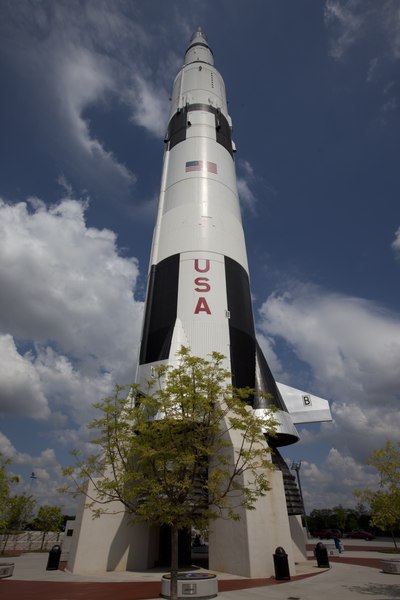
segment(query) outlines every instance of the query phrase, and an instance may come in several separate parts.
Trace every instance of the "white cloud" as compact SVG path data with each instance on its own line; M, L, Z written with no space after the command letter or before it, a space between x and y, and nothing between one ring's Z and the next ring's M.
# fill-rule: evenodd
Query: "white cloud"
M242 206L248 209L253 213L255 209L256 199L254 195L249 186L249 183L245 179L238 177L237 180L237 187L239 196Z
M397 79L398 61L400 57L400 16L398 0L383 0L378 3L373 0L326 0L324 16L330 42L330 54L335 58L343 61L351 57L351 49L356 48L357 66L360 57L364 57L365 79L368 84L380 90L381 95L377 112L377 122L382 126L387 126L394 113L398 113L399 99L394 83ZM375 102L375 93L371 98Z
M239 172L243 174L243 176L237 176L237 187L239 195L240 200L243 207L249 209L253 214L255 211L257 200L252 191L251 187L254 183L256 179L253 168L250 163L246 160L238 160L237 165Z
M246 160L240 160L239 163L242 169L249 179L254 179L254 170L251 164Z
M322 424L319 433L305 429L300 432L302 444L321 442L329 443L359 461L365 460L372 448L380 447L388 438L397 439L400 423L399 403L400 377L400 318L373 303L366 300L329 293L309 284L298 284L284 293L271 295L263 305L260 311L259 329L274 339L284 341L299 361L299 373L304 373L304 365L310 370L309 390L331 401L333 424ZM300 387L292 377L291 385Z
M0 298L0 328L4 375L1 379L0 389L2 410L10 414L42 418L58 415L57 419L61 424L63 413L80 425L87 417L91 404L108 392L113 383L126 383L132 381L141 324L142 303L135 302L133 295L138 269L135 259L123 258L118 253L115 234L108 230L100 230L85 226L85 205L75 200L65 199L58 204L47 208L38 200L9 205L0 200L0 284L3 292Z
M21 356L18 351L11 335L8 334L4 335L0 334L0 412L1 416L9 414L17 414L36 419L42 419L48 417L50 413L47 399L43 392L39 375L34 367L28 357Z
M132 109L132 121L148 130L152 134L160 138L165 134L167 124L168 110L168 95L166 91L155 87L153 82L147 80L138 73L132 78L132 87L126 96L129 98Z
M382 7L382 17L384 30L393 56L396 60L400 58L400 14L399 5L397 0L387 0Z
M370 69L376 70L389 56L396 60L400 58L400 12L397 0L383 0L378 3L373 0L326 0L324 15L325 24L330 32L331 54L334 58L343 59L351 47L359 43L362 39L374 36L380 36L381 46L384 50L379 58L374 56L370 61ZM374 44L370 48L377 48Z
M169 85L176 66L176 57L169 50L155 72L151 67L154 50L169 33L163 30L151 32L141 24L134 7L127 7L124 2L73 3L61 0L53 5L19 3L14 10L5 10L0 28L3 41L4 58L11 69L16 72L22 88L36 88L26 109L34 111L40 135L41 148L51 148L52 157L57 157L60 168L74 183L75 187L88 188L116 200L118 196L125 197L136 180L136 176L104 142L92 127L86 111L94 107L115 109L115 105L128 105L132 112L132 122L142 127L152 135L162 136L165 130L168 104L168 91L165 82ZM152 84L157 79L157 92Z
M392 248L396 254L396 255L400 257L400 227L396 230L394 242L393 240L392 244Z
M262 333L257 333L257 339L259 344L262 350L266 360L276 379L280 381L287 379L288 375L284 370L281 362L275 350L275 341L273 337L267 335Z
M107 95L114 91L116 82L112 74L111 66L105 58L101 58L86 48L70 48L68 52L62 54L58 61L57 77L53 81L58 97L56 101L59 111L63 116L68 134L82 151L86 159L108 171L114 172L114 176L119 176L129 185L134 183L136 179L134 175L125 165L121 164L111 152L105 150L101 142L91 134L89 121L83 118L84 110L91 105L103 102Z
M362 10L358 12L360 5L359 0L350 0L345 3L340 0L327 0L325 7L325 11L324 15L326 26L333 27L337 35L331 39L331 54L334 58L341 59L347 51L359 38L362 32L364 21L366 17L366 12Z
M52 422L62 424L62 415L66 410L74 423L88 422L93 414L92 403L108 394L118 375L112 367L112 356L109 365L104 360L104 367L111 370L103 373L94 361L89 373L85 368L74 368L71 360L67 357L58 353L51 347L42 347L38 346L36 355L32 363L40 379L43 392L51 401L52 413ZM124 365L125 373L130 372L128 375L129 381L133 379L133 363ZM134 353L130 352L131 358Z
M17 453L15 448L7 436L5 436L1 431L0 433L0 453L4 455L4 457L8 459L10 458L14 458Z
M271 185L267 183L263 177L256 174L252 165L248 160L240 159L236 160L237 176L237 187L242 209L249 210L254 215L256 214L258 198L254 195L253 191L256 187L260 190L264 198L272 199L277 195L277 191Z
M371 302L361 299L326 293L312 285L298 285L285 293L271 295L261 308L262 329L273 335L281 336L294 348L298 358L311 366L315 379L320 387L328 391L333 382L338 396L346 389L353 396L362 397L364 402L373 404L377 392L384 387L386 393L396 394L400 384L400 319Z
M377 484L377 478L370 468L358 463L354 458L334 447L329 452L325 460L319 466L314 462L302 461L301 475L303 484L303 494L307 513L314 508L327 508L342 505L348 508L356 505L358 501L353 494L354 490L369 487L374 488Z
M74 514L76 509L75 501L66 496L60 496L57 490L65 483L57 456L52 448L46 448L34 457L26 453L18 452L7 436L0 432L0 451L5 457L10 459L11 463L7 469L9 474L17 474L19 479L18 483L12 485L11 493L20 494L28 494L33 497L36 503L36 509L45 504L62 506L64 514Z

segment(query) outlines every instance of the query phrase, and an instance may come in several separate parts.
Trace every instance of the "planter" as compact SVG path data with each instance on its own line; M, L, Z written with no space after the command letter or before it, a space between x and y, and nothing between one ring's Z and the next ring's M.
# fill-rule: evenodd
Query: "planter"
M202 600L206 600L217 597L218 592L217 577L213 574L201 572L197 573L178 573L178 599L195 598ZM162 575L161 586L161 597L166 598L170 598L170 574Z
M384 559L381 561L382 571L385 573L395 574L399 574L400 576L400 558L392 558L390 559Z
M14 567L14 563L0 563L0 578L4 578L9 577L13 575Z

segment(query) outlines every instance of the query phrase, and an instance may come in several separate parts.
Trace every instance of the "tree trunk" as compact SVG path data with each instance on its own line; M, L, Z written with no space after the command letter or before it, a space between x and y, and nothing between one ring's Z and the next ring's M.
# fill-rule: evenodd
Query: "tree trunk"
M171 526L171 570L170 577L171 575L170 584L170 600L178 600L178 528L175 526Z
M40 547L41 552L43 550L46 534L46 532L43 532L41 544L41 549Z
M1 554L4 554L6 549L7 544L9 537L9 533L8 533L4 535L4 543L3 545Z
M396 550L397 552L397 545L394 533L394 531L395 530L391 529L391 534L394 544Z

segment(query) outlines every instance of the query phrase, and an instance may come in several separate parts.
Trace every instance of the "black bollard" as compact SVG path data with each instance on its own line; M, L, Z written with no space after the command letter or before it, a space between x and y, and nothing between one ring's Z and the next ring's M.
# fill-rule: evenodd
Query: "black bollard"
M319 542L316 546L314 552L315 556L317 560L317 566L323 568L330 568L330 566L327 549L325 545L321 542Z
M58 570L61 554L61 547L58 545L54 545L49 552L49 555L46 570Z
M290 575L287 555L285 551L282 547L277 547L273 556L274 561L275 573L275 580L290 580Z

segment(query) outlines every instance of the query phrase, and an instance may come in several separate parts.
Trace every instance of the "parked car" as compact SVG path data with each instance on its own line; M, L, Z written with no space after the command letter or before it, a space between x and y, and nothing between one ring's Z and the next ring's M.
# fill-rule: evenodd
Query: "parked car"
M336 529L323 529L325 530L316 531L312 533L313 537L321 539L331 539L336 537L338 538L342 537L342 534L340 530Z
M375 538L375 536L371 533L364 530L354 530L354 531L347 533L346 532L344 536L345 538L356 539L362 539L370 541L371 540Z

